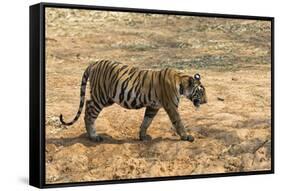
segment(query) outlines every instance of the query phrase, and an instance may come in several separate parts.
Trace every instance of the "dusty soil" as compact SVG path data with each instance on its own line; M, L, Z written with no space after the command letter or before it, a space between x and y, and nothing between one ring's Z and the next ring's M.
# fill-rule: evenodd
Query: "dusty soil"
M268 170L271 166L271 112L270 33L271 27L269 22L261 21L196 17L182 17L162 15L115 13L79 10L52 9L48 8L46 12L46 149L46 183L57 183L152 177L214 173ZM78 108L80 89L80 81L84 70L92 60L105 59L115 60L138 67L158 70L164 67L171 67L186 71L190 75L199 72L202 77L202 82L206 87L209 102L196 111L191 102L182 97L179 110L187 129L196 138L193 143L180 141L163 109L156 116L148 131L153 138L152 142L142 142L138 140L138 132L144 113L144 109L136 110L128 110L121 107L116 104L103 110L97 121L97 132L105 137L105 141L97 144L90 141L87 137L83 121L83 114L73 126L67 127L61 125L58 116L62 113L66 120L72 120Z

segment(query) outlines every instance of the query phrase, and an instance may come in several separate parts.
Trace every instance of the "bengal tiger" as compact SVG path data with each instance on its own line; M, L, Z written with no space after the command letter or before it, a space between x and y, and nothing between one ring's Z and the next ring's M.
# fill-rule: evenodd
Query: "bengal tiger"
M71 125L77 121L82 111L85 99L85 95L87 82L89 79L90 85L90 93L91 99L87 100L86 104L84 120L88 136L92 141L99 142L104 139L96 133L95 122L102 109L115 103L127 109L138 109L144 107L146 107L144 118L140 127L139 136L140 140L144 141L148 141L152 139L151 136L146 133L148 128L159 109L163 107L167 113L172 123L181 139L192 142L195 138L191 135L187 135L178 111L178 107L181 95L192 101L195 107L199 107L202 104L207 103L206 91L200 80L200 75L196 74L192 77L186 74L170 68L166 68L159 71L147 70L140 70L139 68L122 64L118 62L107 60L101 60L90 64L84 72L82 79L80 93L80 103L78 111L74 119L70 122L64 122L62 114L60 116L60 120L63 125Z

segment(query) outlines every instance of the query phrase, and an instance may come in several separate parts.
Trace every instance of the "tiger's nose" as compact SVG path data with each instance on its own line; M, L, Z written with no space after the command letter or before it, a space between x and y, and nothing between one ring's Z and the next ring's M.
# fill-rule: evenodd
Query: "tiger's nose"
M200 103L200 100L198 99L194 99L193 102L194 106L199 107Z
M198 103L202 102L198 99L194 99L194 101L193 102L198 104Z

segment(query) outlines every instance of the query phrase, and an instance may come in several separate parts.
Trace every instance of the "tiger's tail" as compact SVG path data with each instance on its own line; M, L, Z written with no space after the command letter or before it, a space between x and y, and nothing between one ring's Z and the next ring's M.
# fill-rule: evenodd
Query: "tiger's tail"
M60 121L63 125L67 125L68 126L74 124L79 118L82 112L84 104L85 98L86 88L87 82L90 72L90 65L85 71L82 78L80 92L80 103L79 108L75 117L71 122L68 122L68 123L63 120L63 116L64 115L60 114Z

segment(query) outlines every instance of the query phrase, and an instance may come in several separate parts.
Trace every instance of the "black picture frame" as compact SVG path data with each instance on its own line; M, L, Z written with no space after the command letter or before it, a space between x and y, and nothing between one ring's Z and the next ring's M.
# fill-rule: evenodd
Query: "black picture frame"
M141 9L132 8L110 7L68 4L46 3L41 3L30 6L29 10L30 16L30 51L30 95L29 99L30 107L29 150L29 184L39 188L47 188L73 186L96 185L105 184L128 183L136 182L157 181L200 178L236 176L248 175L269 174L274 173L274 18L272 17L251 16L245 15L235 15L206 13L201 13L177 11L163 10ZM271 170L245 172L206 174L166 177L144 178L136 179L112 180L89 182L79 182L50 184L46 184L45 179L45 7L77 9L99 10L125 12L163 14L178 15L220 18L222 18L258 20L271 21L271 140Z

